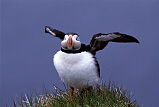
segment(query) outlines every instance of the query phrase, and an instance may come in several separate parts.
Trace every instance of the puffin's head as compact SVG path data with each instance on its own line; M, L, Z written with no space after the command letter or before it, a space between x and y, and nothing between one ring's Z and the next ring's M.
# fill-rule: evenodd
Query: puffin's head
M67 50L79 50L81 48L81 44L78 34L74 33L67 33L64 38L64 39L61 43L61 45L62 49Z

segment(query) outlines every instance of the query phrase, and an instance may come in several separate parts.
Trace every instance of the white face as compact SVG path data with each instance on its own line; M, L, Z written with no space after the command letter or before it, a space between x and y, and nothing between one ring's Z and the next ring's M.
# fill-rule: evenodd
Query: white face
M71 35L65 35L64 39L61 43L62 49L67 50L79 50L81 47L81 43L79 38L78 35L73 35L69 34Z

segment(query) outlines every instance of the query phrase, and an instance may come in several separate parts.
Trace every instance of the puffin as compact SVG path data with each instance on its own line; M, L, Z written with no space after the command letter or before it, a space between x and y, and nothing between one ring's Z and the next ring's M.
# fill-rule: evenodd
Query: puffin
M73 32L65 33L61 31L55 29L48 26L45 26L45 33L48 33L54 36L54 37L58 37L61 41L61 49L54 55L53 60L54 65L57 72L62 81L69 85L71 90L71 96L73 96L74 91L75 87L77 89L89 89L96 85L98 85L100 78L100 69L99 64L95 56L97 51L102 50L106 47L109 42L113 42L128 43L130 42L139 43L139 42L135 37L117 32L110 33L104 34L106 33L98 33L93 36L89 44L88 45L81 43L80 39L78 34Z

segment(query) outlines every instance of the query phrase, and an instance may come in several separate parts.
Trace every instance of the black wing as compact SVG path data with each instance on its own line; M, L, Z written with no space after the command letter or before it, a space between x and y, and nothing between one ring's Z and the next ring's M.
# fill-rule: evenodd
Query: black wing
M126 34L122 34L118 32L113 32L115 33L111 33L105 34L99 33L94 35L90 43L90 50L94 55L98 50L102 50L108 43L108 42L112 41L110 42L125 42L123 43L130 42L134 42L139 43L139 41L135 38L131 36Z
M46 26L45 27L45 33L48 33L52 35L61 39L62 41L64 39L65 33L62 32L55 29L50 28L52 27Z

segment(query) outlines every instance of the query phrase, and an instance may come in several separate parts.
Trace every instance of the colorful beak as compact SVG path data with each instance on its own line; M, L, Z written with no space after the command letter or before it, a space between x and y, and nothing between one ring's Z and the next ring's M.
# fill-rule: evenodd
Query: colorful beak
M69 37L66 43L66 46L67 44L68 48L72 48L70 47L74 46L74 42L72 40L72 35L69 35Z
M72 44L72 36L70 35L67 42L68 42L68 47L71 48Z

